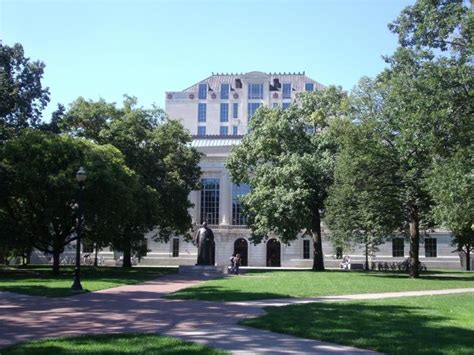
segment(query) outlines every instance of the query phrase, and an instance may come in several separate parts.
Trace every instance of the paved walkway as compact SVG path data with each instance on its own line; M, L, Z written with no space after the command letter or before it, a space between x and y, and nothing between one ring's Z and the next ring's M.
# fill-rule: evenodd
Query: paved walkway
M297 303L321 301L340 301L354 299L371 299L384 297L384 294L321 297L312 299L282 299L278 300L222 303L205 301L171 300L162 297L166 294L203 281L179 275L169 275L158 280L138 285L129 285L66 298L46 298L20 295L6 292L0 292L0 348L21 341L46 337L72 336L83 334L123 333L128 332L157 333L173 336L227 350L235 354L261 354L265 353L280 354L332 354L336 353L355 354L376 354L373 352L319 341L303 339L267 331L244 327L237 324L242 319L264 315L263 307L269 305L284 305ZM474 288L437 291L406 292L385 294L385 296L396 297L443 293L474 292Z

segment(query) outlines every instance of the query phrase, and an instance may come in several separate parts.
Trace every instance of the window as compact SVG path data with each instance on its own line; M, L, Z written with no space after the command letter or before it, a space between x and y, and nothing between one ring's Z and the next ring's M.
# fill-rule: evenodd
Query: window
M404 239L402 238L394 238L392 241L392 256L395 257L404 257Z
M198 126L198 136L205 136L206 134L206 127L204 126Z
M263 99L263 84L249 84L248 89L248 99Z
M250 120L256 111L261 105L261 103L248 103L248 121L250 121Z
M233 103L233 118L238 118L238 103Z
M94 251L94 243L86 240L82 242L82 252L85 253L93 253Z
M238 185L233 183L232 188L232 225L246 225L247 221L246 217L242 214L242 207L240 202L240 198L245 195L251 190L248 184L242 184Z
M336 247L336 259L342 259L343 255L343 251L342 247Z
M206 84L199 84L199 90L198 97L200 100L204 100L208 98L207 97L208 85Z
M283 92L282 95L283 99L291 99L291 83L284 83L282 88Z
M272 106L272 108L278 108L279 106L279 104L277 103L273 103Z
M223 99L229 99L230 84L221 84L221 89L220 98Z
M179 257L179 239L177 238L173 238L172 247L172 257Z
M210 224L219 224L219 189L220 187L219 182L219 178L203 178L201 181L202 185L201 196L201 223L205 220Z
M289 102L285 102L282 104L282 108L285 110L289 108L291 103Z
M435 238L425 238L424 242L425 244L425 257L437 257L437 239Z
M303 240L303 259L310 259L310 240Z
M238 135L238 126L233 126L233 135Z
M305 83L305 91L310 92L314 91L314 84L312 83Z
M229 107L227 103L221 103L220 106L220 122L228 122L228 107Z
M207 105L204 103L199 103L198 106L198 122L206 122L206 117Z
M220 129L220 135L225 136L229 135L228 134L228 127L226 126L221 126Z

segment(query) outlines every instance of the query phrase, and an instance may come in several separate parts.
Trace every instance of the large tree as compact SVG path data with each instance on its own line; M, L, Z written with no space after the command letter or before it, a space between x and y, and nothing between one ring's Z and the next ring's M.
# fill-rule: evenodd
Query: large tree
M301 236L301 232L312 237L314 249L313 270L324 271L321 228L321 214L324 208L328 189L331 183L334 163L334 155L337 149L332 127L338 119L344 116L346 108L346 96L340 88L330 87L328 89L302 95L299 100L299 105L294 105L287 110L260 108L253 117L249 125L249 133L243 138L242 143L234 148L226 163L234 182L250 184L251 188L250 193L242 197L245 213L249 215L249 226L252 230L254 241L258 242L272 235L278 236L282 242L289 243Z
M142 249L145 233L155 229L154 238L165 241L175 234L186 234L191 226L191 221L188 211L190 204L187 197L191 191L197 188L200 172L198 165L200 155L188 145L191 138L179 122L167 118L163 111L154 107L146 109L137 106L136 98L125 97L123 107L119 108L102 100L95 102L80 98L71 105L58 124L66 132L74 136L82 136L103 144L112 144L124 154L126 165L138 174L141 188L138 194L141 207L120 224L121 231L115 234L112 243L115 248L124 252L124 267L131 266L131 254ZM156 192L156 198L148 199L149 191Z
M10 140L2 147L0 158L2 177L6 176L9 181L8 195L2 203L2 210L8 218L6 222L14 223L13 229L21 232L21 236L26 236L31 246L53 255L53 272L59 273L59 258L65 247L77 238L76 232L78 217L78 185L74 178L79 166L84 166L88 174L85 187L86 221L98 216L102 222L111 225L127 217L134 209L134 191L139 181L137 175L125 166L121 153L112 146L99 146L88 141L27 129L15 138Z
M25 54L22 45L17 43L10 47L0 42L0 142L5 141L26 127L34 127L39 123L41 116L41 112L49 101L49 92L47 88L43 88L41 82L43 75L45 65L39 61L31 61Z

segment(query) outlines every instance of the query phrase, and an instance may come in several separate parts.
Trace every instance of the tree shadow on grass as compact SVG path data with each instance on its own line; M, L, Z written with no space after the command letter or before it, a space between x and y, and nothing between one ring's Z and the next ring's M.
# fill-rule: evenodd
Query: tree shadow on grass
M83 353L96 355L101 354L105 355L112 354L189 354L189 355L198 354L210 355L225 354L223 352L200 345L182 341L172 338L149 334L135 334L115 334L88 336L72 337L53 339L47 339L22 343L13 346L8 348L2 349L2 355L17 355L24 354L47 355L53 354L58 355L67 355Z
M261 318L245 320L241 324L276 332L294 335L300 337L320 340L342 344L393 354L474 354L474 330L454 326L442 325L450 322L449 318L439 314L433 308L427 313L426 308L400 305L389 305L363 302L351 303L316 303L283 307L268 307L264 309L269 313Z
M165 298L172 299L188 299L212 301L224 301L228 302L239 301L245 301L267 299L288 298L292 296L278 293L264 292L252 292L251 290L229 289L228 287L210 286L200 286L198 287L191 287L183 289L175 293L169 295Z
M454 276L449 274L445 275L421 274L419 279L424 280L448 281L468 281L473 282L474 287L474 274L471 276ZM383 273L375 272L373 273L366 273L364 276L380 278L403 279L409 279L409 275L405 273L397 272L385 272Z

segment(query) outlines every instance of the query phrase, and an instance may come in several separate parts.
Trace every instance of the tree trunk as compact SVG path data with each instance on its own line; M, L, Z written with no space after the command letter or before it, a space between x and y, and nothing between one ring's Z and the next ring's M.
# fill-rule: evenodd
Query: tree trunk
M312 233L314 251L313 266L312 271L325 271L324 264L324 258L322 248L321 220L320 216L318 211L315 216Z
M410 277L415 278L419 278L419 245L420 241L419 224L419 220L418 209L416 205L412 205L410 209L409 223L410 233L410 241L409 264L409 273Z
M129 244L125 249L124 247L123 256L123 265L121 265L125 268L130 268L132 267L131 260L131 247Z
M97 267L98 265L98 252L99 250L98 243L95 243L95 252L94 263L94 267Z
M471 248L468 246L466 246L466 252L467 250L466 257L466 270L469 271L471 270L471 266L470 257Z
M369 271L370 267L369 269L369 245L368 241L366 241L365 246L365 270L368 271Z
M59 275L60 273L60 251L58 250L53 250L53 266L52 270L54 275Z

